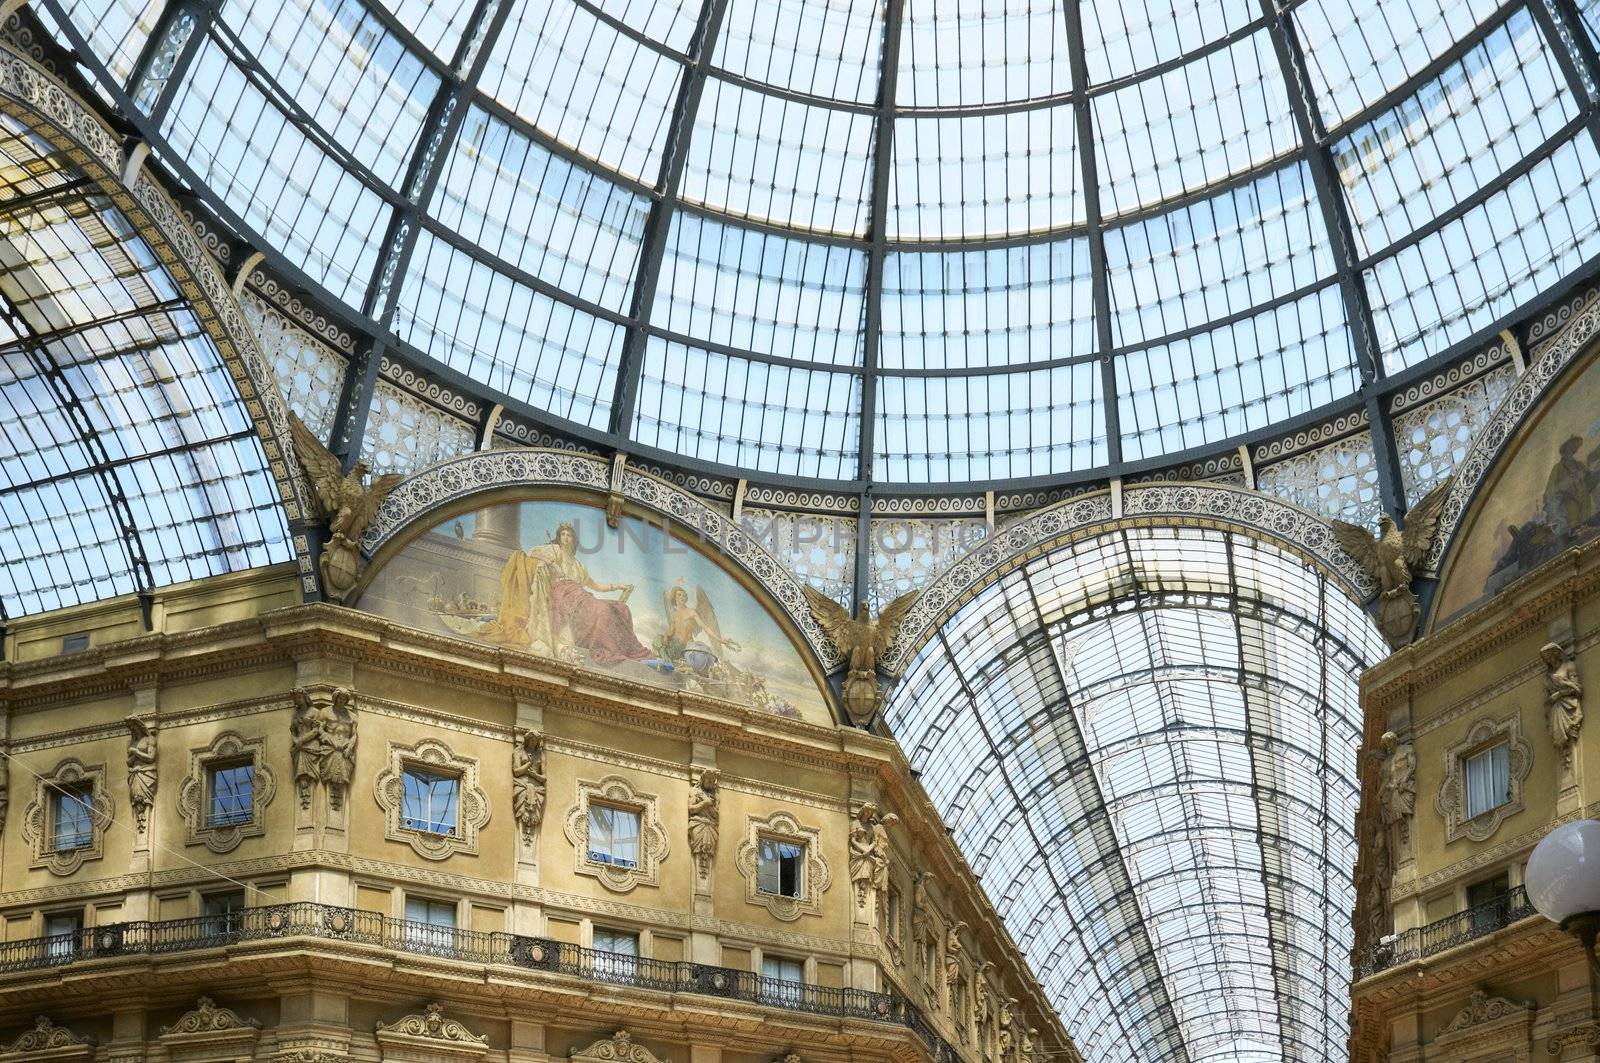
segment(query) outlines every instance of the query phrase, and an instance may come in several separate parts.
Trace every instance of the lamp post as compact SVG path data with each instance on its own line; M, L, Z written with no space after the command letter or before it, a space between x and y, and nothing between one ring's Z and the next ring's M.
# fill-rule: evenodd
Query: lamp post
M1600 820L1587 819L1567 823L1555 829L1539 842L1530 857L1526 868L1525 887L1530 900L1537 911L1580 940L1591 975L1591 987L1600 979L1600 957L1596 953L1596 940L1600 933Z

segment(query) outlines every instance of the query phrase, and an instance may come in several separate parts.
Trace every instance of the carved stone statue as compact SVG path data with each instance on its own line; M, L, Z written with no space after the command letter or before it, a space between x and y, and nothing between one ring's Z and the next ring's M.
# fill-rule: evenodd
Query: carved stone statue
M156 741L154 730L147 722L137 717L129 717L125 720L130 730L131 736L126 758L130 804L134 812L138 831L142 833L147 829L149 811L154 803L157 786Z
M367 463L358 461L348 475L344 473L339 459L330 453L294 413L289 413L299 463L311 483L323 517L328 521L328 538L323 547L319 566L325 592L330 599L342 603L360 577L359 539L375 515L381 502L405 478L399 474L389 474L375 478L369 487L363 483L368 472Z
M944 977L948 986L954 986L960 975L960 961L966 950L959 936L968 927L964 921L955 921L948 926L945 937Z
M917 593L907 592L887 604L875 619L870 618L866 602L860 603L857 617L852 617L845 608L812 587L802 586L803 591L814 616L848 661L848 671L842 685L842 701L852 724L864 728L869 726L882 706L884 694L876 673L877 661L893 641Z
M1383 829L1395 836L1396 846L1405 844L1409 839L1410 824L1415 811L1417 786L1416 781L1417 760L1413 744L1400 741L1394 731L1386 731L1380 740L1383 751L1381 766L1379 811ZM1399 857L1398 846L1392 855Z
M992 962L985 961L974 974L973 1021L979 1032L980 1041L986 1038L986 1029L991 1017L994 1004L993 996L989 986L989 975L995 966Z
M532 841L542 821L546 802L546 780L542 759L542 738L537 732L527 731L514 749L512 770L513 792L513 814L525 840Z
M1039 1045L1037 1028L1029 1027L1021 1034L1020 1055L1024 1063L1036 1063Z
M712 868L719 837L719 800L718 787L720 772L715 768L704 768L696 772L692 779L688 811L688 844L699 875L703 879L708 877Z
M1412 590L1413 567L1422 563L1432 547L1444 502L1453 481L1448 478L1408 511L1404 530L1398 528L1386 513L1379 519L1379 535L1375 537L1362 527L1338 520L1331 520L1333 534L1339 543L1379 586L1377 623L1392 649L1412 642L1420 614L1419 600Z
M851 878L855 886L858 907L867 907L868 899L886 887L888 880L889 848L887 828L898 822L898 816L892 813L883 816L874 802L866 802L860 807L849 837L849 862Z
M0 831L3 831L9 806L9 766L10 756L9 751L0 746Z
M1553 745L1562 757L1564 767L1571 767L1572 748L1578 737L1583 721L1582 697L1583 687L1577 676L1575 663L1560 644L1552 642L1542 647L1540 653L1546 668L1545 683L1549 731Z
M1002 1060L1009 1060L1014 1043L1013 1022L1013 1010L1017 1002L1012 998L1006 998L999 1004L998 1025L998 1054Z
M352 711L352 692L345 688L311 691L297 687L292 693L297 711L292 725L291 736L295 774L302 808L309 808L313 786L319 781L328 788L330 807L341 809L344 794L353 776L356 745L356 725Z

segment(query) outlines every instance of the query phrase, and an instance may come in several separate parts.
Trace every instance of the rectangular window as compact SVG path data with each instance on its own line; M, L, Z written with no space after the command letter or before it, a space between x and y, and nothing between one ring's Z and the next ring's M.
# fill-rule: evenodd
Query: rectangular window
M593 931L592 944L594 951L592 962L595 975L601 978L614 977L628 980L634 977L638 969L637 961L640 949L639 935L634 932L595 927Z
M244 891L228 891L202 895L202 911L205 933L209 936L237 933L241 929L245 902Z
M208 770L208 799L206 827L220 827L251 823L254 810L253 801L254 761L212 765Z
M403 770L403 785L402 824L404 828L436 834L453 834L456 828L460 781L458 777L408 766Z
M1477 934L1489 933L1506 923L1509 912L1508 895L1510 888L1508 873L1502 872L1494 877L1469 885L1465 894L1473 931Z
M637 810L628 810L591 802L588 809L588 856L591 861L627 868L636 868L639 854L640 814Z
M758 890L778 896L796 898L801 897L802 881L802 871L805 855L805 845L762 836L759 840L758 859Z
M422 897L407 896L405 900L406 938L407 944L418 949L430 951L444 951L453 948L457 921L457 906L455 902L438 900Z
M52 958L70 958L78 953L82 936L83 922L81 911L49 913L45 918L46 954Z
M803 994L804 964L801 960L780 956L764 955L762 959L763 996L782 1004L798 1004Z
M62 852L89 847L93 841L92 790L86 786L53 788L51 792L51 838L53 851Z
M1507 742L1501 742L1465 758L1464 767L1467 795L1467 818L1473 818L1510 801L1509 746Z

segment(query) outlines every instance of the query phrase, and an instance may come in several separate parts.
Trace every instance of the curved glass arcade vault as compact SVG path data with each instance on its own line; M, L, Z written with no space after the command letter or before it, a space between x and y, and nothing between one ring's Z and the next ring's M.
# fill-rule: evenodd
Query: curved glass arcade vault
M40 0L29 7L81 55L94 84L219 220L363 338L453 384L588 441L704 468L885 490L1034 478L1057 480L1162 464L1332 408L1377 412L1386 384L1471 338L1489 337L1600 251L1594 85L1600 6L1584 0L464 0Z
M1060 1013L1084 1058L1100 1062L1333 1060L1346 1053L1357 777L1358 671L1387 652L1366 614L1311 565L1264 541L1222 530L1134 528L1101 533L1044 554L998 579L952 615L912 662L888 709L888 722L962 851Z

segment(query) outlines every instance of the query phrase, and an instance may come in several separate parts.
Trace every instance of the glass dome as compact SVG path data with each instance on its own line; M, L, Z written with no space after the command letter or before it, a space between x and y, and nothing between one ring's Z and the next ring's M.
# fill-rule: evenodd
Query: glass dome
M1076 478L1163 466L1342 409L1377 413L1390 383L1524 315L1600 250L1592 69L1600 7L1577 0L1302 0L1078 0L436 0L45 0L35 6L171 171L282 277L316 295L353 331L457 387L586 441L735 475L894 489Z

